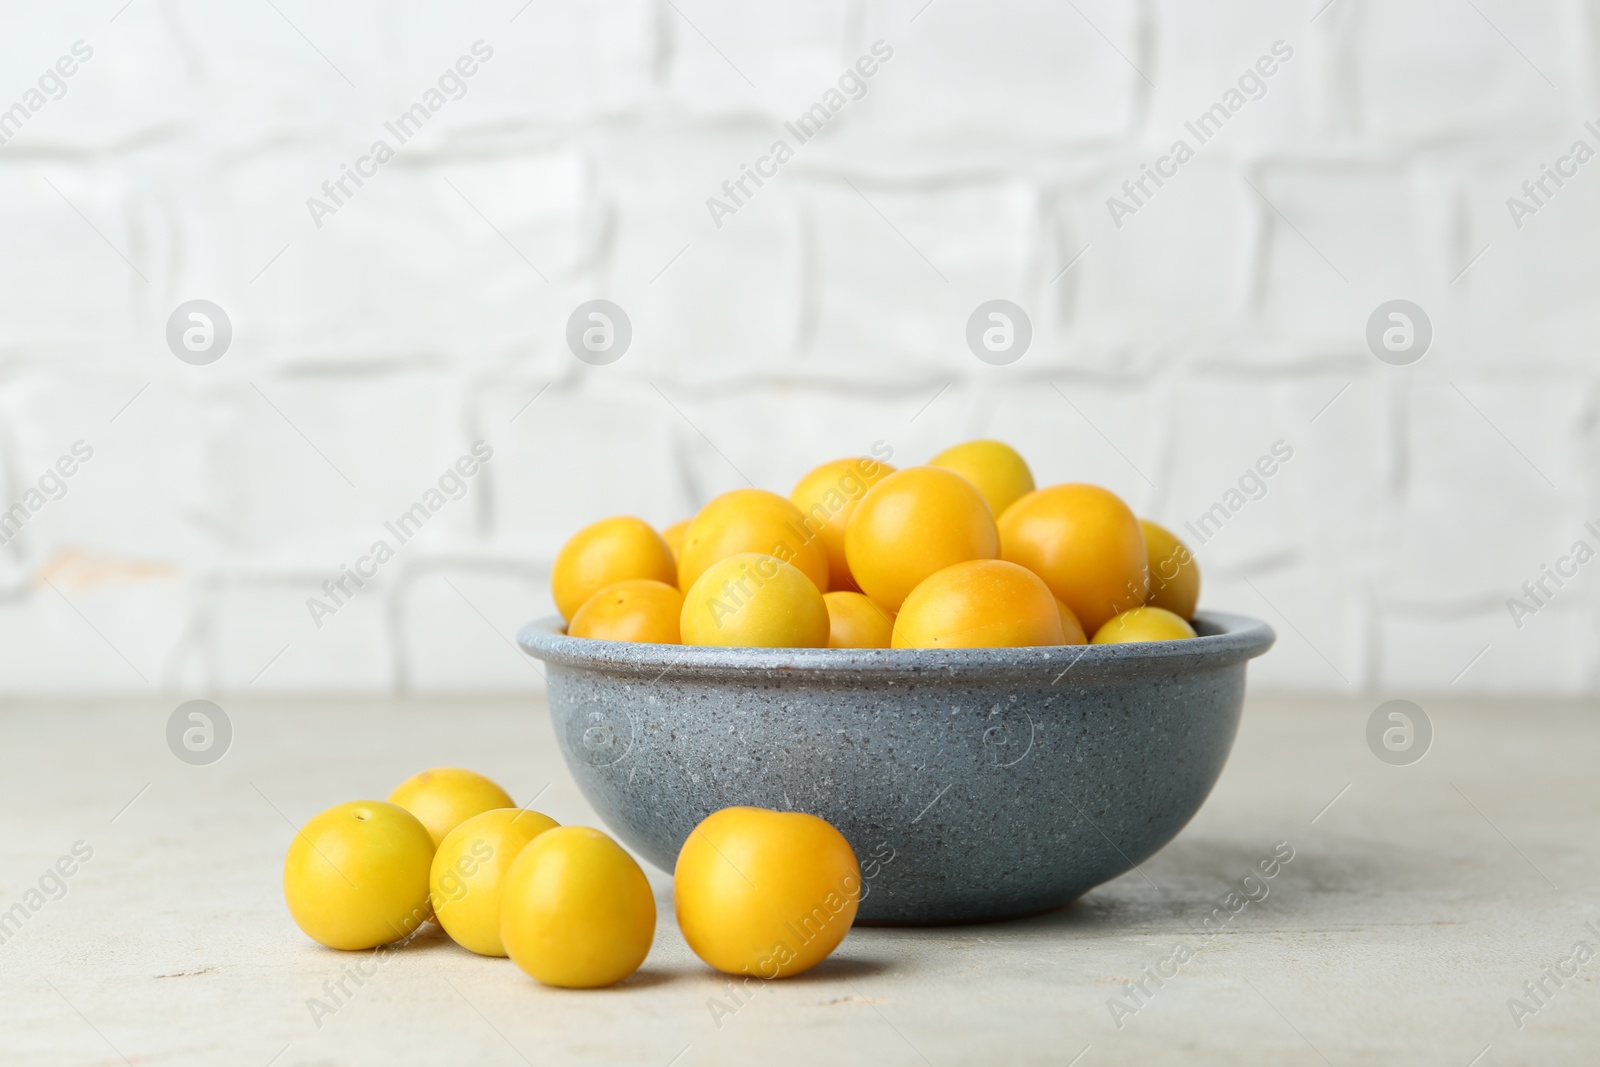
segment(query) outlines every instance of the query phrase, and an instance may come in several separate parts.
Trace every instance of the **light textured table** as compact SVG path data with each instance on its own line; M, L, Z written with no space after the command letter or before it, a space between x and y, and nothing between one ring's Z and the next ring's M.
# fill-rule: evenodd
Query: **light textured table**
M295 929L280 897L281 862L294 825L336 801L381 796L406 775L433 764L465 764L502 781L521 802L548 787L538 806L565 823L593 820L558 758L543 708L531 701L395 704L226 702L236 733L226 758L206 768L183 765L166 748L163 729L172 704L8 708L0 712L0 913L13 907L62 856L93 849L53 900L54 880L0 948L0 1064L423 1064L701 1063L1098 1064L1590 1064L1600 1061L1600 957L1559 982L1543 975L1584 939L1600 948L1600 715L1592 708L1516 704L1466 706L1424 701L1437 731L1430 754L1412 767L1384 766L1367 750L1363 728L1374 703L1255 698L1222 781L1196 821L1160 855L1064 911L1025 921L962 928L853 931L834 958L804 977L763 986L746 999L691 955L673 924L669 879L652 870L661 921L645 968L621 987L590 993L540 988L507 961L479 958L426 934L381 960L319 949ZM1204 921L1280 841L1295 855L1228 923ZM307 1005L357 961L373 974L320 1021ZM1537 1009L1515 1023L1506 1001L1515 996ZM1528 1000L1523 983L1543 980L1542 1007ZM1146 968L1178 972L1160 984L1143 976ZM1131 998L1123 983L1138 978L1148 992Z

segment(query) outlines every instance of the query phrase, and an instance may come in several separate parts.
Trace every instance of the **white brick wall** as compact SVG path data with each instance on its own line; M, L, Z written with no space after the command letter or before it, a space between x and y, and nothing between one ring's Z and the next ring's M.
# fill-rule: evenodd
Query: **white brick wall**
M0 508L9 507L79 438L95 455L0 553L0 694L520 690L541 684L507 637L548 608L547 565L565 535L584 521L627 510L664 525L746 478L783 492L812 462L890 441L901 464L978 433L1015 441L1045 481L1093 479L1176 527L1207 509L1278 439L1296 451L1267 491L1202 547L1207 604L1268 617L1282 644L1252 671L1266 687L1403 694L1439 689L1589 693L1600 687L1600 601L1586 573L1519 631L1504 602L1597 519L1600 161L1588 165L1518 230L1504 202L1600 118L1595 91L1600 28L1593 4L1426 0L964 2L960 0L568 0L242 5L173 0L64 5L10 1L0 37L0 109L81 39L95 54L0 150ZM496 456L455 501L319 631L304 604L479 437ZM842 113L719 229L704 205L880 39L895 51ZM305 204L481 38L495 53L409 144L318 229ZM1115 227L1105 204L1280 39L1295 55L1137 214ZM992 368L967 352L963 325L976 304L999 296L1028 309L1036 337L1020 363ZM1420 302L1434 322L1434 349L1411 368L1379 363L1363 339L1368 314L1397 296ZM167 316L192 297L217 301L235 324L232 350L209 367L179 363L163 341ZM567 314L597 295L628 309L635 343L616 365L591 367L565 349Z

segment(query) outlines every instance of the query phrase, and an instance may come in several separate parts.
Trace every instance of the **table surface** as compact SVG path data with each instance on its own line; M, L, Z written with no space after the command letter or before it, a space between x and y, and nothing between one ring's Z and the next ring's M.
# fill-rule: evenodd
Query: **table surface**
M706 1063L1103 1064L1595 1063L1600 1029L1599 960L1572 956L1578 941L1599 947L1600 714L1584 706L1424 701L1436 735L1425 759L1404 768L1381 763L1366 746L1365 725L1375 703L1257 696L1247 706L1237 745L1215 792L1191 825L1159 855L1062 911L1022 921L942 929L858 929L811 974L743 992L693 958L673 922L669 878L648 867L661 916L652 953L637 975L614 989L584 992L543 989L509 963L461 951L433 927L379 961L316 947L293 926L281 898L281 862L295 826L335 802L379 795L424 766L455 764L479 769L563 823L598 823L560 762L543 706L534 700L225 702L235 732L227 756L208 767L179 763L164 742L171 703L0 708L0 914L27 914L0 932L0 1064L545 1064L611 1062L683 1067ZM1282 841L1294 857L1225 924L1201 924ZM357 961L373 973L328 1015L310 1008ZM92 854L58 882L46 874L75 849Z

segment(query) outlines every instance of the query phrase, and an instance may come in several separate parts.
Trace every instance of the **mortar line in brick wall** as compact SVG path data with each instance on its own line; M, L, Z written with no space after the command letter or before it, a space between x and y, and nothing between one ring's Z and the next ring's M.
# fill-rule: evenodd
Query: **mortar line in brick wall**
M1246 176L1241 175L1242 179L1273 212L1301 238L1304 243L1328 265L1345 283L1349 285L1349 279L1310 240L1271 200Z
M729 465L749 486L754 487L755 483L736 465L728 457L677 405L673 403L652 380L651 386L672 409Z
M504 641L516 656L542 677L547 677L541 667L514 642L507 638L498 629L492 621L447 577L440 575L442 579L472 611L478 615L492 631Z

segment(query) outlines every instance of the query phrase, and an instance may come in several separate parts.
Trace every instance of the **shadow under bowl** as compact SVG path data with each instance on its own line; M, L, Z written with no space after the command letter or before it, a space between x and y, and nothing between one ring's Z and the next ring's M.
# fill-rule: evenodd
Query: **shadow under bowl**
M1239 615L1202 612L1195 618L1198 639L1138 644L946 650L753 649L622 643L567 637L557 616L530 623L517 636L524 651L546 662L552 720L563 756L588 801L623 841L668 873L693 826L718 809L742 805L813 813L840 829L856 852L862 871L861 924L931 924L985 921L1048 911L1133 868L1169 842L1197 812L1221 773L1237 730L1245 689L1246 663L1270 648L1275 636L1267 624Z

